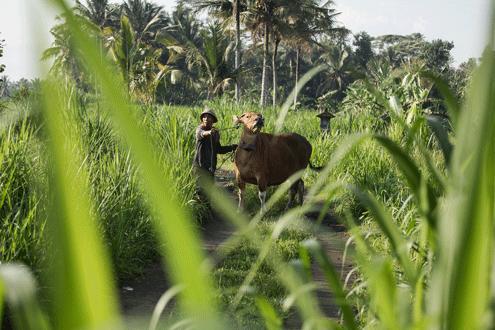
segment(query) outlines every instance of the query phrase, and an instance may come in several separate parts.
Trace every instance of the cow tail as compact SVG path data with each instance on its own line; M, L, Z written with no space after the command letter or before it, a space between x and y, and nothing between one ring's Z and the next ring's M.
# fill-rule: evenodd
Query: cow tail
M322 171L324 167L322 166L315 166L309 162L309 167L313 170L318 172Z

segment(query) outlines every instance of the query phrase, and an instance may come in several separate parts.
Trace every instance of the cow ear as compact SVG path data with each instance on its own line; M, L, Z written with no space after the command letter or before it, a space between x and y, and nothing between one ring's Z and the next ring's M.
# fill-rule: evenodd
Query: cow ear
M233 119L234 125L236 125L240 123L240 117L239 117L235 115L233 115Z

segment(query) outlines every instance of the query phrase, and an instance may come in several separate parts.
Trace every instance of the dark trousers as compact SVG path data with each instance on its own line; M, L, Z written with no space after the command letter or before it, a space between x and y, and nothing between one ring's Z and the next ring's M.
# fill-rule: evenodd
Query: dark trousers
M198 199L198 201L207 204L209 208L209 200L207 195L205 192L205 186L207 189L208 185L215 183L214 182L214 173L206 169L202 168L198 166L195 166L196 180L196 196Z

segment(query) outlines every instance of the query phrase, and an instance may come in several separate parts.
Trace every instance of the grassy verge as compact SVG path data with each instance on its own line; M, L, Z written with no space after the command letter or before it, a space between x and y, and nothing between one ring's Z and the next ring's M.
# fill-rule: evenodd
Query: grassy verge
M283 309L283 303L288 291L278 279L276 272L270 264L265 261L260 265L249 287L241 289L244 280L250 272L252 267L257 261L259 253L257 247L247 239L243 239L236 248L229 252L215 268L214 277L219 289L222 305L231 321L234 328L253 329L263 328L265 321L258 308L256 299L263 296L275 309L278 315L283 319L287 319L289 311ZM303 227L294 227L286 229L274 243L273 250L286 262L297 260L300 243L311 236ZM271 222L259 224L258 229L260 236L266 239L273 229ZM235 300L240 289L248 291L240 301Z
M106 118L99 112L97 104L90 104L79 110L77 120L67 122L68 129L76 130L82 137L84 154L83 158L88 170L88 184L95 202L95 212L101 220L101 230L105 235L117 273L120 277L132 276L140 271L156 254L156 244L151 228L150 215L142 195L138 178L138 168L133 164L128 150L122 143ZM46 186L46 174L43 167L43 137L37 132L33 123L24 119L4 130L0 143L2 147L2 190L4 195L2 209L5 229L2 233L4 244L3 261L18 260L36 267L36 251L40 251L45 218L42 201L47 193L36 188ZM195 180L192 172L191 163L194 152L193 134L201 108L177 107L165 107L136 109L143 112L142 128L150 132L160 153L156 156L167 176L173 178L174 187L182 204L188 205L191 212L201 217L202 207L194 199ZM408 190L401 181L399 172L390 158L384 157L382 149L374 142L366 142L349 154L332 172L327 181L332 182L344 181L367 187L389 206L400 205L408 198ZM294 131L306 135L313 145L312 164L321 165L328 162L345 134L373 130L375 119L365 113L359 115L345 114L333 119L331 134L321 135L315 111L288 112L284 131ZM230 128L232 115L257 109L249 105L238 107L217 100L210 105L218 112L220 120L217 126L221 128ZM351 209L354 216L361 216L363 209L351 194L343 190L335 196L334 209L337 214L343 215L345 210ZM240 133L235 130L223 130L221 134L222 144L235 143ZM257 211L258 203L256 191L253 187L247 194L247 208L253 212ZM264 109L267 124L266 131L273 130L277 110ZM404 136L395 126L380 129L390 135L397 135L396 140L404 144ZM318 174L308 170L303 176L309 188ZM271 212L272 217L281 213L286 203L282 199ZM229 169L233 164L227 159L222 167ZM42 182L33 186L33 180Z

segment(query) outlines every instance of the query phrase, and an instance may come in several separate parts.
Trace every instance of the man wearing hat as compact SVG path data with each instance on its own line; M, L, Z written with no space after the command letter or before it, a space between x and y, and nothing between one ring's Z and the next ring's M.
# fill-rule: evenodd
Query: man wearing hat
M196 153L194 159L194 165L199 169L201 174L205 174L213 179L217 164L217 154L224 154L233 151L237 148L236 144L225 146L220 146L220 136L218 131L212 125L218 121L214 112L210 108L206 107L200 115L201 123L196 130Z

